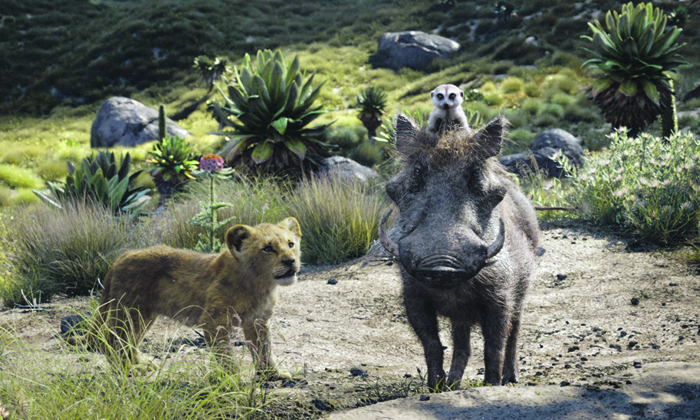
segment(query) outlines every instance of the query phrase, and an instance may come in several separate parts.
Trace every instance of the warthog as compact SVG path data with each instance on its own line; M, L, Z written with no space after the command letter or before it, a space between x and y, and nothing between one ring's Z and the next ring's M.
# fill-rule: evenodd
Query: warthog
M516 348L524 297L534 270L539 234L538 225L533 206L515 184L510 181L495 156L500 152L505 118L497 117L479 131L457 130L438 135L417 128L408 117L399 114L396 125L396 145L406 164L406 168L387 183L386 191L400 211L389 234L386 229L387 220L392 210L387 211L380 224L380 240L383 246L398 259L403 281L404 302L409 322L422 343L428 369L428 385L431 389L458 388L470 355L470 332L473 324L480 323L485 343L485 382L494 385L518 382ZM438 335L437 314L450 318L454 352L448 378L443 368L443 348Z

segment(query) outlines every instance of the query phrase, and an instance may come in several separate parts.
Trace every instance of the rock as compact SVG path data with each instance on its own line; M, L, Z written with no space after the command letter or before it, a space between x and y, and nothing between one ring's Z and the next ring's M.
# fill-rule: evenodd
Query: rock
M87 331L86 318L85 316L78 315L72 315L64 317L60 320L60 335L65 338L70 337L76 335L82 335ZM88 314L86 316L89 316L89 312Z
M336 176L340 179L345 180L356 179L364 182L373 178L377 178L379 175L376 171L368 167L362 165L350 159L339 156L333 156L326 159L326 164L321 169L319 173L331 176Z
M576 167L580 167L583 164L584 154L583 150L578 139L564 130L560 129L551 129L540 133L536 138L530 152L501 156L500 161L508 170L521 176L526 176L534 172L537 168L541 172L551 177L560 177L564 175L564 171L556 161L555 156L561 152L568 158L570 163Z
M437 35L433 35L418 31L406 31L395 33L384 33L378 42L377 52L369 59L377 67L385 67L397 70L406 67L416 70L422 69L438 57L446 58L460 49L460 44L450 39Z
M158 135L158 111L130 98L120 97L113 97L104 102L100 108L91 128L91 148L107 148L117 146L131 147L157 139ZM177 136L185 138L191 135L188 131L179 126L171 120L166 119L167 134L171 136Z
M327 284L332 285L336 285L338 283L337 279L333 278L329 278L331 279L328 279Z

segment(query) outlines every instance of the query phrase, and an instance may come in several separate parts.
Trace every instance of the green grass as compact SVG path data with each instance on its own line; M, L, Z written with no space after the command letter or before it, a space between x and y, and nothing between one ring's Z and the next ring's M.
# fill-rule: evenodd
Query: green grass
M0 164L0 181L6 185L13 188L27 188L29 189L34 188L39 189L43 188L44 184L43 180L35 175L33 171L15 165L7 164Z
M241 359L235 355L231 365L239 365L235 370L217 363L211 352L168 355L157 361L155 370L147 375L132 375L128 370L106 365L103 354L92 354L72 348L61 341L58 351L40 350L18 339L10 328L0 326L0 365L4 373L0 386L0 401L12 418L69 420L78 418L141 419L210 419L247 418L259 411L270 401L269 393L248 369L242 369Z

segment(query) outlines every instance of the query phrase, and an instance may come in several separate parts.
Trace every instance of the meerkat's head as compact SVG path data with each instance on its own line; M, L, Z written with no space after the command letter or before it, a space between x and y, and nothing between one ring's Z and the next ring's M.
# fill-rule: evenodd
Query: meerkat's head
M431 93L431 99L435 107L447 110L460 106L464 99L464 92L456 86L451 84L443 84L434 89Z

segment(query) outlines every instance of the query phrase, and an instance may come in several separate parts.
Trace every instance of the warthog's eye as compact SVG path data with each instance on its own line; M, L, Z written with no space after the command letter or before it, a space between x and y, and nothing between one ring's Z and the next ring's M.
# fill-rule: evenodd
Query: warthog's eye
M262 251L266 253L273 253L275 252L274 248L270 245L263 247Z
M293 241L292 243L291 240L288 244L288 245L291 250L292 247L293 249L295 245Z

